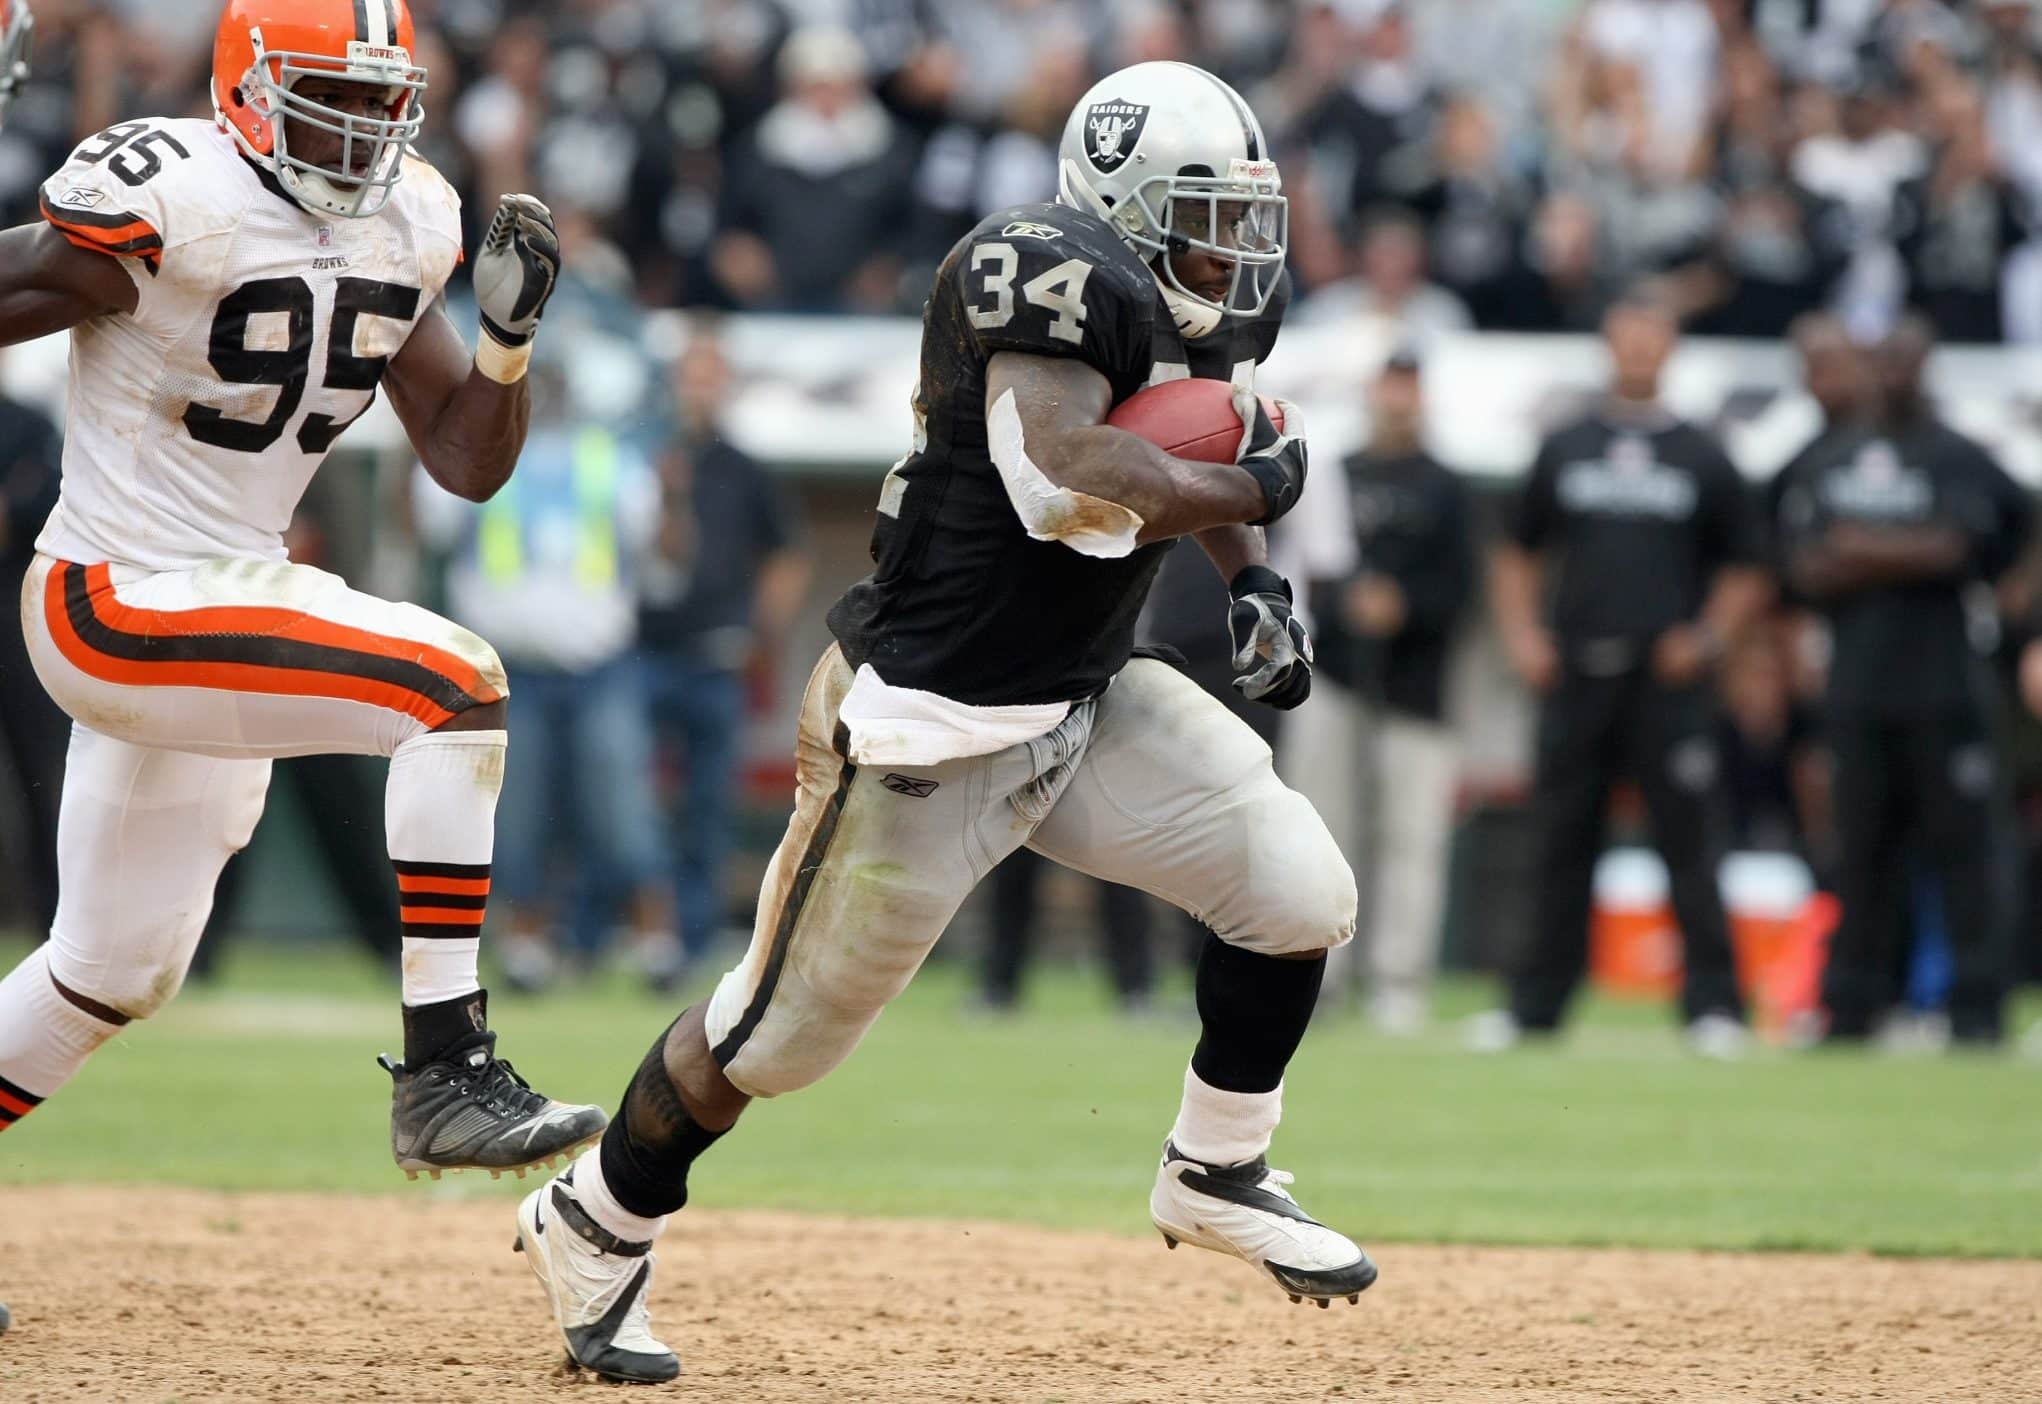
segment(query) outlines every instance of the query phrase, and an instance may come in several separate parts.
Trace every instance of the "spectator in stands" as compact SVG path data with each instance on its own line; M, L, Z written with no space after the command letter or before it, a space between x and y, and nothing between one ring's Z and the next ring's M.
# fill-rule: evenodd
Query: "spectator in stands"
M1467 96L1477 94L1503 131L1523 138L1534 130L1551 52L1557 40L1564 8L1541 0L1418 0L1407 7L1419 63L1428 76L1445 91Z
M1715 98L1720 45L1717 22L1705 0L1591 0L1581 19L1591 64L1600 70L1598 83L1606 102L1600 114L1619 122L1625 161L1641 172L1678 179L1700 176L1708 152L1705 138Z
M1920 140L1899 122L1895 92L1882 80L1862 72L1846 78L1837 90L1803 89L1795 105L1799 136L1790 161L1793 178L1800 189L1835 206L1851 261L1838 294L1838 307L1854 334L1875 338L1889 329L1904 292L1905 274L1892 248L1897 193L1926 168L1926 152Z
M21 630L11 616L0 628L0 747L4 747L4 770L18 786L18 829L27 844L11 865L26 882L25 899L13 904L16 916L32 923L40 936L47 934L56 909L58 812L71 722L44 691L32 668ZM17 602L34 555L34 542L58 497L62 445L57 427L43 412L0 393L0 598Z
M1713 21L1701 0L1594 0L1562 51L1555 77L1550 125L1554 138L1544 156L1551 185L1589 200L1596 210L1603 259L1625 281L1658 272L1690 253L1705 236L1716 214L1716 201L1704 182L1708 146L1706 136L1718 46Z
M2033 510L2027 496L1982 448L1943 424L1927 400L1922 377L1934 334L1925 320L1910 316L1880 348L1876 362L1881 398L1878 419L1850 433L1830 435L1783 473L1771 496L1785 581L1829 617L1833 641L1824 719L1834 767L1841 923L1833 939L1824 988L1831 1041L1862 1041L1898 1000L1896 976L1909 903L1907 841L1914 835L1939 873L1956 965L1950 1032L1959 1041L1990 1045L2002 1038L2008 925L1996 872L1999 767L1991 729L1991 689L1972 639L1965 598L1976 582L1994 582L2014 563L2028 538Z
M1758 185L1730 195L1723 216L1698 259L1676 271L1668 282L1679 306L1699 334L1751 338L1781 338L1796 319L1821 307L1849 265L1849 248L1829 237L1824 207L1784 185Z
M486 75L461 94L453 110L452 128L473 160L473 186L464 191L467 206L491 210L504 192L532 189L532 142L544 118L546 105L545 82L548 36L546 23L538 16L528 16L509 22L489 43Z
M1370 443L1345 462L1358 569L1341 578L1310 582L1319 669L1365 701L1359 728L1363 758L1353 782L1363 808L1359 869L1368 899L1362 930L1372 1020L1384 1033L1413 1034L1427 1023L1430 988L1438 959L1457 771L1454 741L1446 720L1446 677L1451 644L1475 578L1469 501L1458 478L1423 447L1423 400L1419 359L1407 350L1393 355L1370 388Z
M1708 679L1715 664L1752 621L1768 595L1744 483L1716 443L1663 408L1658 391L1678 326L1663 303L1633 297L1611 309L1603 328L1613 367L1611 391L1594 410L1545 439L1492 565L1494 609L1505 646L1525 684L1542 695L1533 798L1538 885L1533 945L1510 979L1510 1008L1483 1015L1469 1030L1476 1046L1492 1050L1556 1028L1585 969L1594 872L1602 846L1609 790L1619 774L1630 774L1642 790L1657 847L1666 860L1686 955L1682 1007L1691 1048L1706 1055L1732 1056L1744 1046L1742 1010L1716 872L1722 853L1720 771Z
M509 726L519 739L507 762L497 823L493 889L509 903L509 929L495 947L513 986L542 989L558 974L556 924L567 911L572 954L586 960L600 948L616 908L626 906L646 972L658 979L674 965L677 940L653 785L652 731L642 677L632 661L640 586L659 516L659 482L651 466L605 422L578 413L559 365L534 363L532 428L516 474L494 498L474 508L418 479L419 518L428 535L454 547L448 573L449 611L457 621L491 636L512 678ZM556 853L576 858L573 886L553 870Z
M1615 285L1611 269L1602 257L1599 217L1589 201L1572 194L1557 194L1544 201L1537 211L1525 240L1523 261L1491 299L1486 327L1499 330L1586 332L1599 326Z
M740 307L790 311L892 311L901 298L899 259L890 246L907 204L913 157L907 137L872 93L862 49L853 35L841 29L813 27L796 32L782 49L778 66L786 94L734 148L726 171L721 229L711 260L727 295Z
M1426 171L1425 153L1442 96L1417 59L1407 10L1401 0L1391 0L1368 14L1346 12L1369 8L1311 3L1301 8L1291 64L1272 82L1276 102L1258 107L1280 155L1291 148L1305 153L1329 218L1340 231L1352 235L1375 206L1410 197Z
M705 954L724 922L723 869L730 846L747 692L760 696L772 688L792 625L805 596L810 570L789 504L761 466L723 437L720 424L731 394L732 373L713 324L701 319L671 371L671 434L660 457L657 530L644 571L638 615L638 650L655 736L671 776L661 793L682 942L688 959ZM679 967L671 962L654 974L670 983Z
M2000 277L2008 256L2029 234L2017 215L2015 190L2001 173L1988 138L1983 101L1971 83L1953 77L1939 84L1927 101L1935 143L1928 170L1901 186L1895 195L1897 240L1907 268L1910 301L1925 315L1943 340L1994 343L2002 339Z
M1386 207L1371 213L1353 253L1354 274L1316 290L1297 315L1299 325L1337 321L1351 328L1357 335L1388 344L1408 343L1425 344L1444 334L1471 329L1473 322L1466 306L1449 291L1427 280L1425 227L1416 218L1400 209Z
M1980 7L1988 32L1985 77L1986 118L1991 148L2003 163L2008 177L2022 190L2032 210L2042 198L2042 142L2035 137L2042 129L2042 17L2033 0L1984 0Z
M1433 146L1431 178L1413 195L1412 207L1429 225L1430 263L1440 285L1465 303L1475 322L1486 327L1506 318L1512 280L1520 271L1521 249L1534 205L1532 186L1506 158L1496 121L1485 101L1465 96L1450 101L1442 111Z

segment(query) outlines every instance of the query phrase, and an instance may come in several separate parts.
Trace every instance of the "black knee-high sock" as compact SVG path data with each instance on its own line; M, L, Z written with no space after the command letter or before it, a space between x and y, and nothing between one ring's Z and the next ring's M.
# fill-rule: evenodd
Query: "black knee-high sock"
M603 1181L620 1207L636 1215L653 1219L681 1209L688 1200L687 1177L693 1162L725 1132L704 1130L688 1113L665 1065L665 1047L672 1024L654 1042L628 1085L617 1114L606 1130L600 1148Z
M1210 1087L1229 1092L1258 1093L1276 1090L1303 1036L1315 1006L1326 963L1324 957L1308 960L1282 959L1235 947L1208 933L1200 952L1195 979L1196 1001L1203 1028L1191 1061L1192 1072Z

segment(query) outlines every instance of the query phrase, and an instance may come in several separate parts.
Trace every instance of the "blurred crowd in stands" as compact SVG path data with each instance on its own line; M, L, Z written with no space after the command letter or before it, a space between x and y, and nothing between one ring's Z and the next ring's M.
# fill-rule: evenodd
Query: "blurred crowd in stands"
M946 248L983 215L1054 191L1054 150L1069 108L1097 74L1139 59L1180 58L1210 67L1249 95L1280 156L1293 209L1293 275L1324 316L1390 311L1433 327L1589 330L1617 288L1663 276L1698 332L1779 336L1798 313L1832 302L1862 335L1879 333L1905 302L1923 308L1946 341L2042 340L2042 280L2030 242L2042 183L2042 32L2031 0L690 0L414 0L430 81L425 152L463 191L472 223L510 188L545 192L586 275L648 305L813 311L915 311ZM0 143L0 216L26 213L37 181L80 139L127 115L204 113L213 0L45 0L37 6L38 77Z

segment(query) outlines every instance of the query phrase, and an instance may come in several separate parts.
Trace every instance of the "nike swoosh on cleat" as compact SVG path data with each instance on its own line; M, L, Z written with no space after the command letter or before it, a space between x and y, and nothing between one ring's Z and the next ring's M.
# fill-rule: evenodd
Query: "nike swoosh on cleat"
M1188 1188L1205 1195L1315 1226L1324 1227L1292 1200L1256 1186L1240 1184L1192 1169L1179 1172L1179 1181Z

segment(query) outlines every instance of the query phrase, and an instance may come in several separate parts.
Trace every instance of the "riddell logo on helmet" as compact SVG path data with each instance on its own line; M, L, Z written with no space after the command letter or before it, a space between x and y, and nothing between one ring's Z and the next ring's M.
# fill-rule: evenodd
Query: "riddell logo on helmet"
M1124 164L1140 140L1150 106L1120 101L1110 101L1093 105L1088 112L1086 125L1091 138L1090 157L1092 164L1103 173L1110 173Z
M372 45L358 41L350 41L347 47L347 59L352 64L367 64L381 66L409 66L410 56L406 49Z

